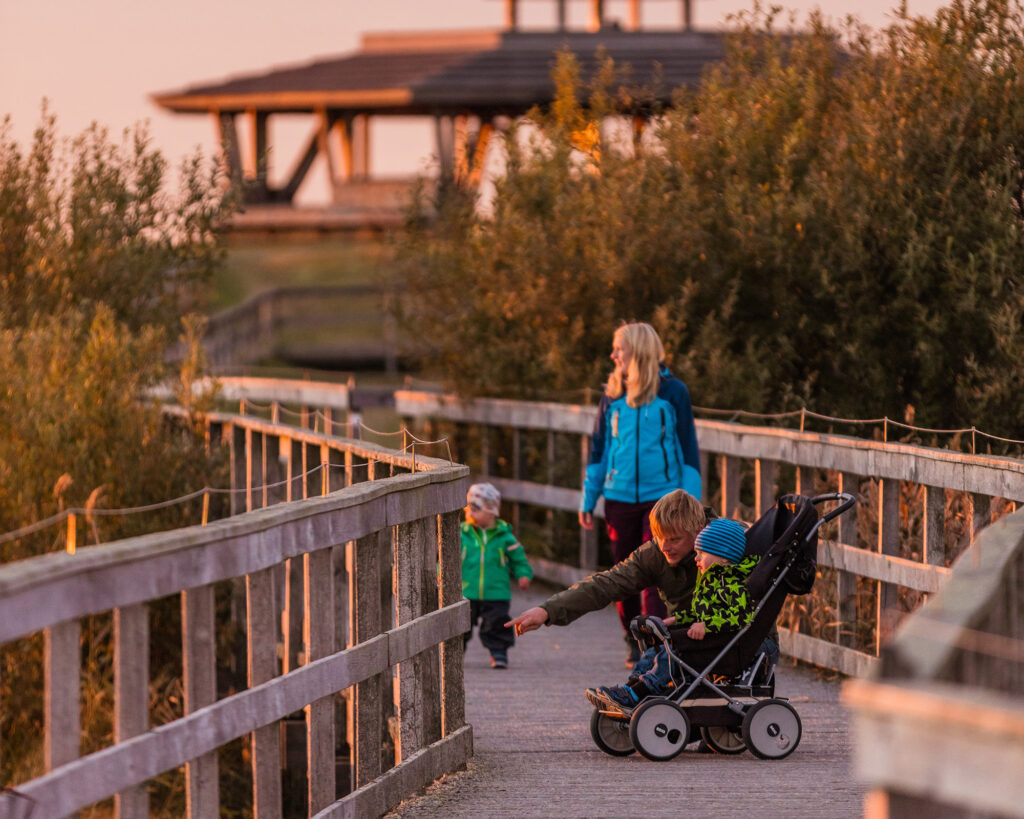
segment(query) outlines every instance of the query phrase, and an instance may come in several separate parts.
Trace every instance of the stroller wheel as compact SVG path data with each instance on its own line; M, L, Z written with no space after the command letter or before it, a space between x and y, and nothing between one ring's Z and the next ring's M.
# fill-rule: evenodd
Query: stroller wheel
M705 726L700 728L701 737L707 746L716 753L726 755L742 754L746 749L746 745L743 739L741 729L724 726Z
M801 721L796 711L787 701L780 699L766 699L756 703L745 714L742 726L742 738L752 753L763 759L782 759L794 751L799 743L802 733Z
M666 761L672 759L684 749L689 739L690 730L689 719L684 710L675 703L663 698L647 700L637 707L630 720L630 735L632 743L643 756L655 761Z
M614 717L596 708L591 716L590 725L591 735L596 745L604 752L613 756L627 756L636 752L630 737L630 724L628 719Z

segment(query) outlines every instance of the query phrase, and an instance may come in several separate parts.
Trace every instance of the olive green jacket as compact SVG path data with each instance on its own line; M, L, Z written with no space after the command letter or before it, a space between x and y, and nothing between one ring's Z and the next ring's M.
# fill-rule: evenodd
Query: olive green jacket
M677 566L670 566L653 540L641 545L626 559L607 570L598 572L549 598L541 607L547 612L549 625L566 625L588 612L601 609L610 603L622 600L652 586L657 588L669 611L689 611L698 572L692 550Z

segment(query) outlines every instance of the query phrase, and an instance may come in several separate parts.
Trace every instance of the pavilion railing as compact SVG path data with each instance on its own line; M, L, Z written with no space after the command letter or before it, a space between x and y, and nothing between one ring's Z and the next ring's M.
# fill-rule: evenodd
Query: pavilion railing
M846 491L860 498L856 514L847 513L824 529L818 553L821 576L803 614L795 613L782 633L784 654L860 677L876 664L879 646L885 643L902 617L923 598L940 590L950 576L954 552L946 548L947 530L955 521L966 543L996 515L1014 509L1024 498L1024 461L837 435L697 420L705 498L722 515L753 521L786 492ZM509 503L575 514L579 503L579 489L596 412L592 406L485 399L467 401L431 393L400 391L395 393L397 412L411 423L440 426L451 432L455 457L473 469L475 479L491 480ZM539 576L568 585L597 568L598 548L592 533L581 532L578 559L555 561L532 558ZM529 436L534 447L549 454L542 469L526 476L521 453ZM919 534L912 548L900 531L907 529L907 503L916 503ZM962 519L950 520L947 506L957 500Z
M289 750L284 723L302 713L307 814L315 817L381 815L425 784L463 765L472 753L472 728L465 724L461 637L470 620L461 592L459 516L467 485L467 467L255 418L213 413L208 418L211 444L230 448L236 515L197 526L28 559L0 567L0 645L43 634L45 774L0 793L0 816L61 817L112 797L119 817L146 817L150 810L146 783L166 771L184 766L189 817L216 817L220 810L218 748L248 736L255 818L282 816L282 762ZM113 621L114 744L84 756L80 755L82 659L79 647L83 619L108 613ZM153 728L150 707L150 606L168 596L180 597L183 715ZM239 691L218 691L218 634L224 631L214 592L228 588L235 598L245 678Z

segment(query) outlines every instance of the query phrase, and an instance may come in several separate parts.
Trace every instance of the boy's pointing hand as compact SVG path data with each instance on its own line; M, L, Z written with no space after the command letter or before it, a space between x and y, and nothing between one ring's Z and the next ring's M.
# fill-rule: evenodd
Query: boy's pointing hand
M505 626L514 628L515 634L518 636L537 629L546 623L548 618L548 614L546 610L540 607L535 607L525 611L517 617L505 623Z

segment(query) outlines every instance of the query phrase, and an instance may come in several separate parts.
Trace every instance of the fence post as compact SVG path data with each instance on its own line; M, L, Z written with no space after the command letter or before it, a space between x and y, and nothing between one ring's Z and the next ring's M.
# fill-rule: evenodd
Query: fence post
M441 647L442 735L447 736L465 725L464 650L462 634L442 642ZM439 560L441 579L439 603L441 607L457 604L463 599L461 583L461 550L460 513L455 511L441 514L438 520Z
M149 633L148 609L144 603L114 609L114 743L120 743L149 730ZM149 816L149 802L147 788L142 784L115 795L115 815L120 819L144 819Z
M376 532L352 542L352 575L349 579L352 643L357 644L373 638L386 630L383 618L380 588L381 581L382 533ZM352 751L354 772L354 787L359 788L375 779L382 771L382 748L384 725L382 716L383 674L379 674L355 686L353 707L354 719Z
M836 571L838 617L836 628L836 641L841 645L853 648L856 644L856 635L854 629L857 622L857 585L856 576L840 569ZM838 540L840 544L857 547L858 543L857 511L860 506L856 506L849 513L841 515L838 520ZM858 477L848 473L839 473L839 491L857 496L859 492L859 482Z
M924 502L925 507L922 562L927 564L941 566L945 565L945 522L946 492L944 488L940 487L925 485L924 490L925 495Z
M586 529L580 526L580 559L579 564L582 569L592 571L597 568L598 556L598 541L596 529ZM582 435L581 440L580 452L581 466L580 484L582 492L590 456L591 439L589 435Z
M878 518L878 552L885 555L899 556L899 503L900 481L893 479L883 479L878 481ZM889 640L899 620L898 603L898 588L895 584L878 582L878 593L875 650L877 655L879 647Z
M774 506L777 498L776 491L776 480L777 464L774 460L755 459L755 518L758 519Z
M335 639L334 598L334 568L332 564L332 546L303 555L305 593L304 642L307 663L326 657L333 653ZM330 805L335 800L335 743L334 694L320 698L306 706L308 795L309 814L313 815Z
M79 743L81 722L80 713L79 693L81 670L81 628L79 620L69 620L54 625L44 631L44 763L46 771L50 771L79 757L80 749Z
M184 712L188 715L216 701L216 676L214 590L212 584L181 592L181 617L182 621ZM215 750L186 763L186 788L187 810L190 819L216 819L219 815L218 759Z
M420 520L394 526L395 548L395 588L397 600L397 626L401 626L419 617L424 611L423 593L421 580L423 571L424 547L424 529ZM399 733L396 751L396 763L406 760L423 747L425 735L424 716L424 693L418 674L420 667L419 654L398 664L399 697L398 701Z
M276 596L273 581L273 567L246 575L248 673L248 687L252 688L276 676L277 664L276 604ZM253 794L254 816L258 819L270 819L281 816L281 770L279 725L275 722L255 729L251 735Z
M729 456L720 456L719 463L721 490L721 500L720 515L725 518L736 518L739 502L739 480L740 464L738 458Z

